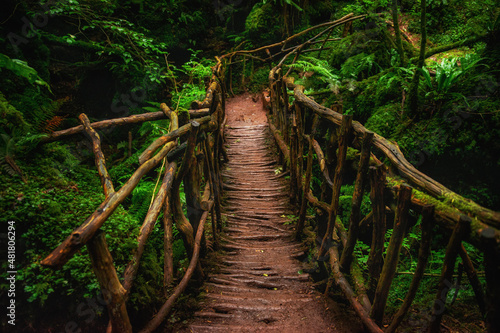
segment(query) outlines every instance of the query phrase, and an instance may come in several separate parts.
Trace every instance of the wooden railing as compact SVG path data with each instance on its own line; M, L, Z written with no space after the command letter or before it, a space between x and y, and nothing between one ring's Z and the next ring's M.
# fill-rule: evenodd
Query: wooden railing
M170 287L173 281L172 225L174 221L182 237L190 259L189 265L182 279L153 319L140 332L151 332L159 326L166 316L194 273L203 276L203 270L198 260L207 217L211 212L212 236L212 246L217 247L217 235L221 228L220 202L222 187L219 162L223 152L222 148L225 113L224 109L225 97L224 87L220 83L224 75L220 60L213 69L213 75L204 100L193 102L189 117L185 113L182 117L177 113L161 103L161 111L157 112L91 123L84 113L79 116L82 125L53 133L44 141L53 141L68 135L84 132L92 142L96 165L104 191L105 199L98 208L51 253L42 261L42 265L56 269L62 267L82 246L87 246L95 274L107 305L110 319L107 332L130 332L139 330L132 328L126 307L126 303L139 269L141 258L148 239L163 208L164 242L164 287ZM140 230L137 246L120 282L104 234L100 229L113 212L127 197L138 184L143 176L160 165L162 161L166 165L161 185L148 211ZM108 173L98 134L95 129L167 118L171 120L169 132L155 140L139 157L139 167L120 189L115 189ZM183 182L187 205L193 213L186 217L183 211L180 199L180 188Z
M110 319L107 332L132 332L126 302L138 270L144 247L162 208L165 233L165 255L164 284L169 285L173 282L172 259L172 222L176 223L191 259L184 276L155 316L140 332L151 332L161 324L194 273L204 276L198 260L208 214L212 214L212 242L216 247L221 224L220 204L222 187L219 164L224 154L223 148L225 116L225 69L231 70L237 56L270 62L279 55L286 54L269 75L271 105L269 125L281 153L280 157L284 167L290 171L291 200L300 210L295 237L300 240L305 234L322 239L318 244L318 259L324 260L328 254L332 276L370 332L383 332L380 326L384 318L386 301L397 266L402 242L408 229L408 213L410 209L422 215L422 231L417 268L403 304L384 332L394 332L410 307L422 278L429 255L432 229L436 223L452 232L448 242L430 327L433 332L438 332L445 300L457 256L461 257L481 311L486 317L488 328L491 332L500 330L496 314L500 311L500 263L499 238L500 215L458 195L416 169L409 163L396 145L368 130L348 116L322 106L305 95L303 88L282 72L285 58L303 53L323 50L333 28L363 17L350 14L338 20L313 27L275 44L248 51L235 51L218 58L205 100L193 102L189 120L183 118L163 104L160 112L90 123L85 115L79 116L83 125L52 133L45 141L53 141L68 135L85 132L92 141L96 162L106 198L90 217L42 261L43 265L57 269L64 265L83 245L88 247L94 270L107 303ZM120 203L124 201L145 174L157 167L163 160L167 164L161 187L148 212L140 231L137 248L120 282L101 227ZM170 131L151 144L139 157L140 166L120 189L115 190L108 174L96 129L170 118ZM349 150L357 155L355 187L348 229L338 220L339 197ZM366 284L357 272L362 271L353 253L360 228L372 221L372 239L367 268L370 278ZM486 296L462 241L469 242L483 251L487 282ZM312 235L306 227L306 210L309 204L324 213L324 220L318 224L318 234ZM314 152L325 184L319 199L310 189ZM395 213L392 236L384 260L382 256L386 229L392 224L385 220L389 210ZM200 213L186 217L182 210L179 188L183 181L186 194L186 203ZM363 193L369 187L373 211L363 218L360 211ZM323 30L302 44L291 47L287 44L317 29ZM319 140L318 129L331 128L328 140ZM383 158L391 162L390 168L379 161ZM345 275L350 275L355 287L351 286ZM289 93L296 99L289 105ZM272 55L269 50L282 47ZM318 43L322 43L321 48L313 48Z
M304 94L304 87L293 84L293 78L283 75L282 61L270 71L269 82L271 105L269 113L270 127L280 151L281 161L290 173L291 201L299 207L299 218L296 230L297 239L303 238L305 232L314 239L322 239L317 244L318 259L323 260L329 255L330 268L333 278L370 332L394 332L410 308L423 275L429 257L433 226L437 224L450 231L442 271L429 325L431 332L438 332L457 256L461 257L480 310L486 320L490 332L499 331L498 323L500 275L499 262L499 233L500 213L492 211L458 195L428 176L420 172L407 161L397 145L368 130L360 123L352 120L352 116L342 114L340 105L336 105L337 112L319 104ZM381 328L388 296L397 267L402 243L408 231L409 209L422 216L421 240L416 270L404 302L385 330ZM347 155L348 149L357 156L354 162L356 174L349 225L346 231L339 217L339 196L345 170L348 164ZM372 236L369 256L366 269L359 267L353 253L362 221L364 229L370 219ZM487 284L487 293L483 288L462 241L471 243L483 252ZM311 231L304 229L308 204L315 207L324 215L317 223L317 234L310 235ZM313 193L310 187L313 165L313 153L316 155L324 184L322 193ZM367 216L362 216L360 210L361 202L365 188L370 194L372 210ZM384 238L388 227L393 229L388 247L384 250ZM365 284L359 272L364 271L370 278ZM395 214L394 222L386 220L390 210ZM345 275L349 275L356 288L356 293ZM293 104L289 105L289 95L294 97ZM389 161L390 166L383 164L380 159ZM326 128L330 136L324 140ZM318 133L320 126L325 132ZM308 158L303 158L305 151Z

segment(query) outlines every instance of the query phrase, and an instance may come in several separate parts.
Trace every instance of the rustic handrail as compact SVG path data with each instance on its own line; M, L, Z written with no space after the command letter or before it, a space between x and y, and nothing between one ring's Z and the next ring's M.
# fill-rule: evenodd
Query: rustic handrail
M429 226L436 222L454 232L447 249L446 263L440 278L440 286L446 284L453 271L458 252L467 264L471 261L461 243L464 239L483 251L484 238L490 239L497 244L500 239L500 212L494 212L458 195L430 177L421 172L408 162L397 145L377 134L369 131L357 121L346 122L349 117L321 105L304 94L304 87L293 83L293 79L284 74L283 61L269 72L270 101L269 126L277 144L285 168L290 170L291 187L299 185L298 192L302 194L296 237L301 238L305 222L305 211L307 202L326 212L329 218L324 235L316 235L324 239L319 245L318 256L319 260L328 251L332 276L370 332L382 332L381 326L384 316L386 299L398 264L400 247L406 232L406 215L409 207L423 215L423 233L421 251L418 257L417 271L403 306L385 332L394 332L407 312L413 300L424 270L429 252L428 248L430 240ZM371 181L373 214L373 239L368 263L370 279L366 289L373 301L373 306L363 301L365 286L359 284L358 276L350 268L357 263L353 253L361 217L359 213L360 200L363 194L363 180L366 176L369 163L378 166L371 171L373 176ZM308 135L303 135L309 142L306 170L303 174L304 163L303 154L298 155L296 149L298 137L292 133L308 133L307 127L298 128L293 120L307 112L339 130L337 137L339 147L334 176L325 164L327 160L320 145L314 138L317 122L316 118ZM348 147L361 150L361 159L356 167L357 172L348 236L337 218L339 188L342 177L345 152ZM333 191L331 204L315 197L309 188L312 171L312 151L317 154L319 166L323 179ZM496 302L484 302L485 294L477 280L475 269L469 264L467 269L481 312L498 311ZM384 243L386 206L395 212L396 218L395 225L385 260L382 256ZM391 169L398 171L397 175L391 172L386 175L382 163L369 151L375 149L391 162ZM435 313L437 307L444 306L441 300L447 289L441 286L435 304ZM351 274L359 290L357 296L343 274ZM441 315L435 315L430 325L435 332L440 326ZM485 263L492 276L499 276L496 268L490 260ZM385 188L395 193L393 198L384 198ZM491 277L488 283L488 291L497 290ZM289 89L294 99L294 105L288 105ZM489 255L500 259L497 251L489 251ZM327 151L328 156L335 156L335 147L329 147L334 151ZM346 132L352 127L354 141ZM300 52L301 46L295 48L296 55ZM490 316L487 321L497 320ZM394 198L399 195L397 204ZM490 308L485 310L485 304Z
M191 261L185 275L160 311L146 327L144 331L149 331L158 326L163 320L175 301L185 288L193 273L203 275L199 259L200 248L208 215L212 211L212 236L215 242L221 225L220 200L222 185L220 181L220 158L223 154L223 131L220 126L225 122L224 103L224 88L220 82L223 77L223 68L219 60L213 69L213 75L204 101L192 103L195 109L189 111L189 115L194 119L180 125L176 110L169 109L165 104L161 104L161 111L91 123L85 113L79 116L82 125L56 132L45 138L41 142L49 142L84 131L92 142L96 162L105 195L105 199L95 211L40 263L45 266L57 269L64 265L82 246L87 245L92 260L93 268L106 299L110 317L108 332L133 332L126 308L126 302L139 268L140 262L146 243L163 207L165 230L165 267L164 274L165 288L172 282L172 220L183 235L183 239ZM101 228L114 211L130 194L144 175L158 166L162 162L167 165L160 188L148 211L138 237L138 246L132 255L121 282L118 277ZM119 125L140 123L161 119L170 119L169 132L159 138L142 153L139 159L140 165L127 182L120 188L115 190L108 173L96 129L108 128ZM184 182L184 189L191 188L192 192L186 194L187 202L201 208L203 212L195 221L191 215L190 220L185 216L180 203L179 190L180 184ZM194 152L197 146L206 157L199 161ZM202 180L205 184L202 197L199 193ZM189 136L183 145L178 142L185 135ZM207 163L206 167L197 167L197 163Z

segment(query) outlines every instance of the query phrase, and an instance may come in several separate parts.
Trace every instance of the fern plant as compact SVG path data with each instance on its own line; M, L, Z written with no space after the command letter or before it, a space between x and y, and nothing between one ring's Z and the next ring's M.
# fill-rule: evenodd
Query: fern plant
M385 90L389 90L395 84L400 84L405 91L409 91L409 84L416 68L416 66L412 64L408 64L407 67L397 66L400 62L400 58L396 50L392 49L391 52L391 69L386 73L379 78L377 86L377 94L379 94Z
M131 205L128 212L140 221L144 220L149 209L155 186L155 183L150 181L145 181L138 184L132 193L131 201Z
M365 53L361 53L356 55L349 58L342 66L340 71L343 78L360 79L364 79L372 75L376 74L382 69L380 65L375 61L375 54L371 54L367 55Z
M303 57L302 59L288 66L303 73L310 72L314 73L313 77L314 76L322 82L327 84L329 89L336 94L338 94L340 86L341 86L340 77L336 72L334 68L330 66L326 60L317 59L312 57ZM311 78L306 75L304 75L302 79L295 82L301 84L305 84Z
M474 68L478 67L483 59L474 54L468 54L463 57L456 57L449 59L443 59L441 63L435 63L435 77L433 81L428 67L418 68L424 79L423 81L425 86L428 90L425 96L427 97L431 97L436 100L444 99L448 95L452 95L462 97L466 100L462 94L454 93L451 92L452 89L462 77L471 72ZM488 65L482 64L484 66L489 67Z

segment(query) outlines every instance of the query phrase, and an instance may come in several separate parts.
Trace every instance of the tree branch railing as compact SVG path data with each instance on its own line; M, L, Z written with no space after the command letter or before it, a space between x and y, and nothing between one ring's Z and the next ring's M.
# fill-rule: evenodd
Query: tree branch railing
M324 226L318 253L320 261L328 254L333 280L340 288L369 332L382 332L387 297L398 264L400 248L408 229L408 209L422 215L422 238L416 271L402 307L384 332L394 332L409 309L421 280L429 256L430 228L436 223L452 234L446 250L445 266L440 277L440 290L434 308L438 307L447 289L442 287L452 275L456 258L459 254L464 262L481 310L485 312L488 326L496 328L494 313L500 311L499 299L500 263L499 239L500 215L458 195L413 167L405 158L397 146L347 116L322 106L304 94L304 87L295 84L283 71L285 60L294 54L293 64L301 53L324 50L327 42L332 42L331 32L334 28L364 17L350 14L340 19L309 28L281 42L251 50L238 50L219 57L203 101L194 101L189 112L191 120L180 123L177 112L162 104L161 111L91 123L85 115L80 116L82 125L53 133L41 141L48 142L70 135L85 132L91 141L106 198L94 212L42 261L42 265L56 269L61 268L84 244L88 247L94 271L106 300L110 320L107 332L133 332L126 306L147 240L162 210L164 230L164 287L173 283L172 240L172 224L176 225L183 239L190 261L184 276L155 316L140 332L152 332L162 323L193 275L204 276L199 259L207 218L211 212L212 240L215 246L221 229L221 194L223 189L220 172L221 160L225 160L224 137L226 84L232 92L231 70L235 56L268 62L279 56L284 56L276 67L272 68L269 75L270 103L269 126L279 148L281 160L290 175L292 192L290 198L300 209L295 237L299 240L305 232L307 206L312 205L325 214ZM137 246L120 282L101 227L138 184L143 176L162 163L167 166L161 185L141 227ZM156 120L170 119L169 132L158 138L140 155L138 168L121 188L115 189L107 171L97 129ZM355 162L356 178L349 225L346 231L338 216L340 186L350 158L356 150L360 151L360 160ZM368 269L371 277L367 285L359 274L360 268L353 252L360 230L369 218L374 226ZM461 241L467 241L485 252L487 292L483 291ZM313 166L313 151L319 159L318 163L325 185L318 199L310 189ZM382 256L387 210L395 213L394 229L384 263ZM183 182L186 193L186 202L202 212L187 218L182 210L179 188ZM372 213L363 217L360 210L362 196L369 186L372 193ZM320 126L331 128L327 149L322 148L323 140L316 134ZM323 29L303 43L293 46L286 45L318 29ZM389 170L379 161L374 152L392 162ZM440 316L435 316L431 326L434 330L440 326ZM294 104L289 104L289 94L294 95ZM308 48L321 43L321 48Z
M175 223L182 237L190 260L190 264L181 281L167 299L165 304L141 332L150 332L161 324L195 272L202 276L202 269L199 260L207 217L212 213L212 240L215 247L217 243L217 234L221 229L220 199L222 187L219 171L223 148L224 135L221 124L225 122L224 102L225 98L224 87L219 83L224 71L219 60L214 67L211 81L204 101L193 103L194 109L189 111L190 119L181 124L177 113L161 103L161 111L91 123L84 113L79 116L82 125L53 133L41 142L50 142L69 135L85 132L92 142L96 166L98 170L105 195L105 199L95 211L40 263L44 266L56 269L62 267L83 245L88 247L94 271L107 304L109 316L108 332L130 332L138 330L132 328L126 306L127 300L140 267L141 258L148 240L163 208L164 240L164 288L170 287L173 281L172 224ZM160 188L151 204L137 238L138 244L120 282L101 227L117 208L130 194L144 175L158 167L161 162L166 166ZM139 157L139 166L125 184L120 189L115 189L107 170L97 130L127 124L132 124L160 119L170 119L169 132L155 140ZM200 209L202 214L185 217L179 197L179 188L182 183L186 192L186 203ZM159 172L161 177L163 167Z
M435 223L452 234L446 249L445 263L439 281L439 292L434 303L434 316L429 325L431 332L439 332L442 310L458 253L462 257L481 312L486 316L487 325L494 328L498 318L491 314L500 312L499 297L499 268L494 262L500 260L498 246L500 239L500 213L492 211L456 194L435 180L419 171L408 162L396 144L368 130L357 121L350 121L351 117L322 106L304 94L304 87L293 83L293 79L284 74L284 59L270 71L269 80L270 99L269 126L279 148L280 161L284 163L284 169L290 172L290 186L297 189L298 196L291 199L299 206L299 217L296 229L297 240L304 236L306 220L305 212L308 204L322 211L325 217L317 222L317 230L327 230L316 236L323 240L318 245L318 259L323 261L328 253L333 279L349 301L369 332L395 332L410 307L421 280L429 255L430 229ZM393 318L384 318L387 298L398 264L401 245L408 232L408 213L409 209L422 216L422 236L416 271L409 291L401 308ZM348 231L338 218L338 197L346 162L346 150L351 151L356 158L352 160L356 174ZM360 269L353 251L364 218L371 218L373 238L368 261L369 282L364 285L359 275ZM485 263L489 294L483 290L462 241L468 242L485 253ZM320 199L316 198L310 188L313 166L313 152L317 157L318 168L324 184ZM361 197L370 186L372 194L372 212L365 217L360 214ZM330 138L324 141L316 133L319 125L329 129ZM388 247L384 250L384 236L388 226L394 229ZM302 137L308 143L307 156L296 148L303 143ZM299 45L285 57L299 54L303 45ZM395 216L394 225L389 220L388 211L392 211ZM377 157L390 161L390 168L382 164ZM350 276L357 288L353 289L345 275ZM293 105L289 105L289 95L294 97ZM322 149L321 143L327 143L326 151ZM369 173L371 179L370 184L366 185Z

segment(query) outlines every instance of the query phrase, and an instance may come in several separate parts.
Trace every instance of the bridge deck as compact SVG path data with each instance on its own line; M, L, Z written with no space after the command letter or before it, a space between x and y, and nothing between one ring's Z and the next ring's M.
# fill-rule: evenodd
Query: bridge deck
M292 225L287 225L289 191L283 173L276 173L277 166L273 149L274 144L268 130L265 114L260 104L256 104L247 95L228 101L226 111L228 115L227 140L227 151L229 160L223 171L226 198L224 208L227 224L224 242L225 254L220 257L220 270L210 276L206 285L207 295L202 305L203 309L195 314L196 319L188 325L191 332L355 332L359 329L350 322L346 323L346 315L341 313L339 305L334 304L312 289L308 274L302 272L303 267L298 258L304 255L302 245L292 240ZM335 320L340 316L344 317L339 321Z

